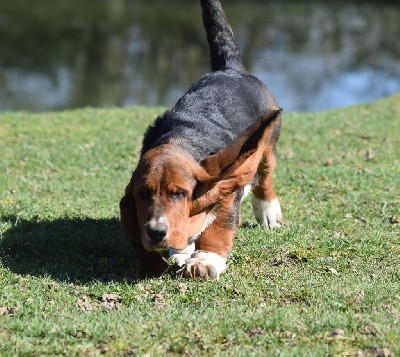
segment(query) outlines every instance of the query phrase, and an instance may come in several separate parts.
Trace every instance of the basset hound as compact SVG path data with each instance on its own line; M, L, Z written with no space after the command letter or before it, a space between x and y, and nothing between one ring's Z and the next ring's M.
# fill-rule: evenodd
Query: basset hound
M279 227L282 219L281 207L273 188L273 173L276 163L276 144L280 135L282 109L264 84L244 69L233 34L218 0L201 0L204 25L210 50L212 71L204 75L182 96L174 107L158 117L145 133L140 158L120 203L121 220L127 235L136 252L142 273L148 277L160 276L172 265L186 277L199 280L216 279L227 269L226 261L233 244L233 239L240 222L240 202L251 187L253 194L252 204L257 223L270 228Z

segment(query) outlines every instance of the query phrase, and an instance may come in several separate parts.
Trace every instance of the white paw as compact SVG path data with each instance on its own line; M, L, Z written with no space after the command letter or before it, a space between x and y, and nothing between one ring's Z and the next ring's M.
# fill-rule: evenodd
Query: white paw
M187 260L191 258L192 255L195 250L195 244L194 243L190 244L183 250L170 249L168 253L169 255L170 260L172 260L176 266L181 268L185 265Z
M186 265L183 273L184 277L193 279L194 280L203 280L214 279L218 280L221 273L223 273L226 269L226 259L219 255L211 252L198 251L193 253L190 259L186 261Z
M253 195L252 201L253 211L257 221L260 224L268 227L272 229L281 227L282 217L282 213L281 209L280 204L277 198L269 201L259 199Z

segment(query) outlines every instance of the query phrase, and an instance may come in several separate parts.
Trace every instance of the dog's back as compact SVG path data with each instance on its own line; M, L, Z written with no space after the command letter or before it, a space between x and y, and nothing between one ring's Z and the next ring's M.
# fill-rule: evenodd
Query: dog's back
M276 100L262 82L255 77L247 73L242 63L234 37L220 4L218 0L200 0L203 11L203 21L206 32L210 50L212 72L205 75L191 87L172 109L159 117L146 133L143 142L142 155L150 149L164 143L173 141L178 145L183 145L198 161L209 154L215 152L228 145L242 132L270 107L278 107Z

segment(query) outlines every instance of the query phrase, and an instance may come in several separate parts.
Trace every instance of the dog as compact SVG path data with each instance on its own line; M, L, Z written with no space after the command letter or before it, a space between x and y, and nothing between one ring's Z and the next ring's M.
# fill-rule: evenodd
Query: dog
M161 276L172 265L185 277L197 280L218 279L226 269L226 261L233 244L233 239L240 222L240 204L245 194L251 189L253 193L252 205L257 222L265 227L276 228L280 226L282 218L281 206L273 188L273 173L276 163L276 144L280 135L282 109L264 84L245 70L232 32L219 1L215 0L200 0L202 15L211 57L211 72L204 75L181 97L174 107L158 117L145 133L140 158L120 203L121 222L136 252L141 273L147 277Z

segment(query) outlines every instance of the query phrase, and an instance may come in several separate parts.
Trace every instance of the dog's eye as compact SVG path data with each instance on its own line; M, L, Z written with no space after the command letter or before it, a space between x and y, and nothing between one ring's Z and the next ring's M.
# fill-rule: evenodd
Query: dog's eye
M187 193L186 191L182 190L180 191L175 192L172 196L172 200L176 201L182 199L186 197Z
M150 200L152 195L151 191L147 189L144 189L139 192L139 197L143 200Z

